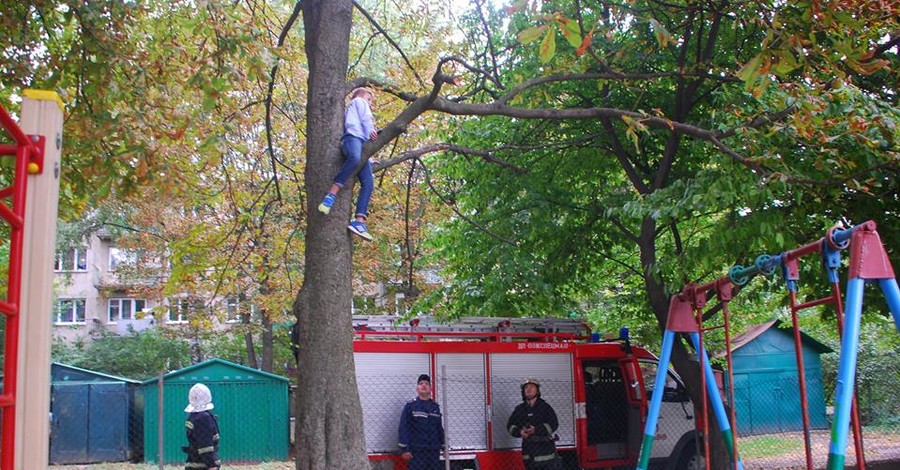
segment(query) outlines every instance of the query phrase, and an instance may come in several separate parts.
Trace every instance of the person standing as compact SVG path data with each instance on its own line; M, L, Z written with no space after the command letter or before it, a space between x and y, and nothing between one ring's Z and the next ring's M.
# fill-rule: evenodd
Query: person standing
M540 397L540 382L534 378L527 378L521 385L523 403L517 405L507 422L507 429L511 435L522 439L522 458L526 470L563 470L562 462L556 453L555 442L556 438L555 433L558 428L558 418L552 407Z
M341 146L345 161L329 190L317 209L324 214L329 214L338 193L344 186L361 160L363 144L368 140L375 140L377 135L371 110L374 93L370 88L356 88L351 95L351 100L345 111L344 132L341 142ZM348 229L365 240L372 242L373 238L366 225L368 207L374 188L374 178L371 161L367 161L357 175L360 184L360 188L357 200L354 220L350 222Z
M405 405L401 415L399 427L399 444L402 458L409 462L408 470L441 470L440 454L444 441L444 434L441 412L439 406L432 398L432 386L430 377L426 374L421 374L418 378L416 388L417 397Z
M186 470L195 469L220 469L221 462L218 456L219 440L219 430L216 416L210 412L214 407L211 398L211 393L208 387L201 383L197 383L189 391L189 404L185 409L189 416L185 423L188 446L181 448L187 453Z

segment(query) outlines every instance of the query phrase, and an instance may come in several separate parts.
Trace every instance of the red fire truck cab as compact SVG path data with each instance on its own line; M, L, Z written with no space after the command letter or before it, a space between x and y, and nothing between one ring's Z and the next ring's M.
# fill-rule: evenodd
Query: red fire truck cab
M462 318L449 325L424 317L398 325L395 317L357 316L353 319L355 335L354 348L356 375L363 412L366 445L372 468L382 470L407 468L398 451L398 430L400 413L405 403L415 397L416 377L425 372L433 378L434 398L442 409L450 466L454 469L523 469L520 451L521 441L508 433L506 425L513 408L522 401L520 384L529 376L541 381L541 397L553 407L559 419L557 449L570 470L633 466L637 462L647 410L648 398L659 366L653 353L624 341L599 342L584 323L566 319ZM698 466L697 436L692 405L679 378L669 370L651 462L654 467L681 470Z

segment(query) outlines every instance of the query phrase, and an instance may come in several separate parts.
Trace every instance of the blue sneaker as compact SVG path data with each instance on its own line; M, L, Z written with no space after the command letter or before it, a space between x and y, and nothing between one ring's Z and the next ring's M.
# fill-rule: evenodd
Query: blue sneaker
M318 210L322 213L328 215L335 201L335 194L327 193L323 200L318 207Z
M348 229L365 240L371 241L375 238L369 232L365 223L358 221L353 221L348 225Z

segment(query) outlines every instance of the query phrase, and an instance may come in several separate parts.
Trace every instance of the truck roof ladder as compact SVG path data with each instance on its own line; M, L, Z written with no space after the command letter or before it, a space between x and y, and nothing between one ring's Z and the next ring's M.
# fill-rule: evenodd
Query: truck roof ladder
M369 339L373 337L413 340L436 339L440 338L505 341L518 340L549 341L582 340L590 337L591 329L586 323L580 320L561 318L518 318L496 317L461 317L448 322L442 321L431 316L423 316L405 319L396 316L383 315L379 316L352 316L352 322L354 331L360 339Z

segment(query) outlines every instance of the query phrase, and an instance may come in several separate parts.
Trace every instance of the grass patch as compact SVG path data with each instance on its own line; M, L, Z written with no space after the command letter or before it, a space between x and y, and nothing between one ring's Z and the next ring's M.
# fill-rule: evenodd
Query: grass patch
M740 455L743 459L754 459L794 454L799 451L803 452L803 441L795 439L785 439L784 436L763 435L761 436L753 436L741 438L738 443L738 448Z

